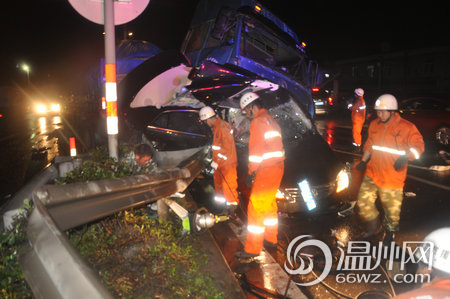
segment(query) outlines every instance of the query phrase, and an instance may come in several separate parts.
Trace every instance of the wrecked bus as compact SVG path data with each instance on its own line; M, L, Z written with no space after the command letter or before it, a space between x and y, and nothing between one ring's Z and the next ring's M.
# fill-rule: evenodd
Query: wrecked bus
M305 51L305 44L301 42L295 33L285 23L256 1L252 0L233 0L229 1L215 0L201 0L198 5L193 17L190 28L183 43L181 50L188 58L194 67L201 65L204 61L210 61L223 65L230 64L254 74L259 77L275 83L288 90L299 104L304 105L309 114L314 117L314 106L310 91L315 84L317 73L317 64L307 58Z

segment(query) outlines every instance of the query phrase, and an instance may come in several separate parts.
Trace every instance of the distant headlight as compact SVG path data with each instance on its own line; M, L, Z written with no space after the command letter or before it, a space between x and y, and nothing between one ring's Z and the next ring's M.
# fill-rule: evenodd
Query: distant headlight
M344 169L338 173L336 180L336 186L337 184L336 192L340 192L348 188L350 182L349 173Z
M60 104L51 104L50 106L50 110L53 112L60 112Z
M42 104L37 104L36 103L35 108L36 113L41 114L45 114L47 112L47 108L46 105Z

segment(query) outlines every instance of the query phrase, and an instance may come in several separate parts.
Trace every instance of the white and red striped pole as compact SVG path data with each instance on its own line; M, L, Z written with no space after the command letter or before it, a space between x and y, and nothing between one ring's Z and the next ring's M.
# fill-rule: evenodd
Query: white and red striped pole
M71 137L69 138L70 148L70 156L73 158L77 156L77 152L76 147L75 137Z
M106 107L106 116L107 124L108 142L109 156L117 160L118 158L118 125L117 102L116 70L115 40L114 9L114 0L104 0L104 18L105 40L105 85Z

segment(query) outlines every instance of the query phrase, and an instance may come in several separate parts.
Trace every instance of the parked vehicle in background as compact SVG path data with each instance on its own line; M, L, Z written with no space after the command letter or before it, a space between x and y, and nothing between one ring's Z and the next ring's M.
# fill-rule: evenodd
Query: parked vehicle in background
M400 101L399 106L399 112L402 117L414 123L423 136L425 140L436 143L448 151L449 147L450 123L450 101L447 100L429 97L414 97L416 98L411 98Z
M333 98L330 90L326 89L320 89L317 87L313 88L312 89L312 96L314 104L315 112L316 115L321 115L330 113L333 105L334 105L334 98Z

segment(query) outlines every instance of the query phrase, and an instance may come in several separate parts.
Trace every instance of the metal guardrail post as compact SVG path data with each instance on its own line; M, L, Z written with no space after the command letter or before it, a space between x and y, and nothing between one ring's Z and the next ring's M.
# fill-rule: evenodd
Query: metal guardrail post
M29 219L27 231L30 244L22 250L19 260L24 275L33 292L34 297L39 299L58 298L103 298L107 299L113 297L101 282L98 276L86 262L72 245L64 233L60 231L46 210L44 205L40 201L35 201L35 207Z
M35 207L29 219L27 229L29 244L23 249L19 258L19 262L25 277L36 298L113 298L94 271L84 260L70 242L63 231L91 221L97 220L116 212L137 206L166 197L176 192L183 191L205 166L205 159L208 153L207 149L203 149L179 164L177 169L162 172L123 178L65 185L44 185L33 192L33 199Z
M2 219L3 223L0 223L0 230L6 229L7 230L11 229L11 225L14 219L14 216L19 216L19 209L23 207L23 203L25 199L32 199L32 194L34 189L58 177L58 170L54 165L50 165L43 170L31 180L14 195L14 197L0 208L0 215L3 215Z
M70 184L66 185L45 185L35 190L33 194L33 200L42 202L55 222L62 231L99 219L125 209L130 208L154 201L178 191L182 191L186 187L183 180L190 177L190 171L187 169L173 169L173 170L122 178Z

